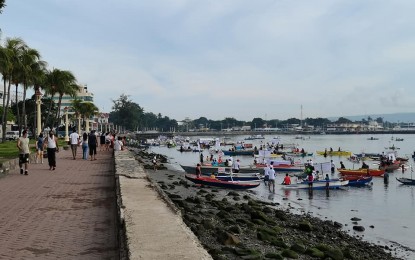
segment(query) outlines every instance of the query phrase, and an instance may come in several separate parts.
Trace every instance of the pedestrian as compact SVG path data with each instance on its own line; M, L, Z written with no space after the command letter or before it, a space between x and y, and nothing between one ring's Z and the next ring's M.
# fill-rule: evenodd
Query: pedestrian
M275 170L274 170L272 165L271 164L268 171L269 175L269 177L268 184L270 193L271 191L271 186L272 188L272 192L275 193Z
M85 131L82 136L82 142L83 158L81 159L88 160L88 135Z
M308 175L308 185L309 191L312 191L314 178L312 173L311 171Z
M19 160L20 174L23 174L28 175L28 171L29 155L30 152L29 147L29 139L27 136L27 130L25 130L22 132L22 136L18 138L17 145L18 150L19 148ZM23 170L23 163L25 167L24 173Z
M203 164L204 157L203 153L200 153L200 164Z
M335 172L335 163L334 165L333 160L331 160L331 173L334 174Z
M115 140L114 147L114 151L119 151L123 150L123 146L122 137L118 136L118 140L116 142Z
M153 165L153 168L155 172L157 169L157 158L155 155L152 161Z
M71 147L72 152L73 160L76 160L77 148L79 144L79 136L75 129L72 130L74 131L70 134L69 139L71 140L69 140Z
M328 191L329 187L330 179L328 174L327 173L325 177L326 184L326 188Z
M43 156L44 148L43 146L44 142L43 133L40 133L37 140L35 145L36 147L36 157L35 162L38 163L39 158L42 165L43 163Z
M100 151L104 151L105 149L105 145L106 143L105 138L105 134L103 131L100 136Z
M54 134L53 130L52 129L49 133L49 134L45 139L44 146L48 147L47 148L47 154L48 158L49 170L55 170L56 166L56 153L59 152L58 140Z
M89 135L88 138L88 142L89 154L91 158L91 161L96 160L96 156L97 150L96 152L97 144L97 138L95 134L95 130L92 130Z

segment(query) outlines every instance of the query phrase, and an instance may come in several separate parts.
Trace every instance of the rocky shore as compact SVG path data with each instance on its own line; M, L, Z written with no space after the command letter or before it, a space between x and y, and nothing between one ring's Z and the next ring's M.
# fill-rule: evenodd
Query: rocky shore
M153 182L157 183L178 209L184 220L214 259L358 259L397 259L389 252L390 248L371 244L349 235L341 230L343 224L327 220L323 220L313 217L308 214L294 214L277 203L270 203L254 199L250 191L235 191L198 186L186 180L182 173L167 170L163 163L167 163L167 159L158 154L159 161L158 170L154 172L151 162L154 155L138 151L136 159L141 162L148 171L148 175Z

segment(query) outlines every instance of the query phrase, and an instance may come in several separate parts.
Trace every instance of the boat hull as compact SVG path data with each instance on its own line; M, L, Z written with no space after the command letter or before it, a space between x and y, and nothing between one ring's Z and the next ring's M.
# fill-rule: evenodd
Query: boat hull
M309 189L308 180L304 182L287 185L282 185L282 189L288 190L295 189ZM338 189L342 187L347 185L349 182L348 180L343 181L341 180L332 180L328 182L329 184L328 188L331 189ZM313 181L312 191L313 190L323 190L327 189L327 181Z
M349 169L338 169L339 173L342 175L349 175L368 176L382 176L385 172L385 170L381 169L359 169L355 170Z
M222 150L223 154L229 156L252 156L254 155L254 151L252 150L238 150L234 151Z
M415 179L403 178L396 178L397 180L398 181L403 184L408 185L415 185Z
M328 151L327 152L323 151L317 151L316 153L319 155L324 155L326 153L327 156L350 156L352 153L349 151L330 151L332 152Z
M232 168L230 167L209 166L201 166L201 173L205 175L209 175L213 173L224 172L228 172L228 173L232 172ZM246 167L241 167L239 173L262 173L263 169L252 168ZM195 172L196 166L190 166L180 165L186 173L195 174Z
M199 184L208 186L225 188L232 189L237 189L242 190L255 188L259 186L261 182L251 182L253 183L248 182L228 181L223 181L215 178L205 177L197 177L196 175L190 174L185 174L185 178L190 181L196 184Z

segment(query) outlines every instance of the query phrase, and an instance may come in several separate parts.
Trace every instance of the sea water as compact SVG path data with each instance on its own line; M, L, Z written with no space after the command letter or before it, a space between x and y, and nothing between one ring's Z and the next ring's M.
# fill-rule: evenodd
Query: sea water
M316 154L316 151L330 150L330 146L335 152L339 149L356 153L380 153L390 151L389 147L395 147L399 157L409 157L405 172L400 169L390 174L389 180L386 184L383 177L374 177L370 187L348 187L339 190L321 191L314 191L310 195L307 190L282 190L280 184L286 173L277 172L276 187L275 193L270 193L267 187L263 184L252 190L253 195L262 200L276 202L291 208L298 212L306 212L323 219L333 220L344 224L343 229L352 235L357 236L365 240L378 244L391 246L396 249L398 258L415 259L415 186L402 185L395 178L404 177L411 178L411 167L415 164L411 156L415 148L415 135L404 135L394 136L389 134L379 135L356 135L303 135L298 140L298 136L286 135L279 136L279 144L295 144L299 149L303 148L308 153L315 153L310 157L296 157L295 159L304 162L311 159L315 162L333 162L338 168L341 160L347 168L356 169L362 165L349 162L345 156L324 157ZM171 168L181 172L180 164L195 165L200 159L200 153L188 152L180 153L177 148L157 147L150 147L153 152L168 156ZM265 139L244 141L247 136L232 136L233 141L243 141L258 147L274 139L276 135L265 135ZM234 159L240 159L242 166L252 164L255 158L248 156L234 156ZM357 223L365 228L364 232L353 231L352 217L361 218ZM372 168L378 168L377 161L365 161ZM338 177L337 170L334 175L328 173L331 178ZM209 152L206 148L203 152L205 159ZM405 139L403 141L394 141L396 137ZM377 140L368 140L372 136L380 139ZM194 141L199 137L193 137Z

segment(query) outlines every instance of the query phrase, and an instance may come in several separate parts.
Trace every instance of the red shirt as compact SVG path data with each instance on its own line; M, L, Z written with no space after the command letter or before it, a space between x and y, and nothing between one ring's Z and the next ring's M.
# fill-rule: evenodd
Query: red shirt
M287 185L291 184L291 180L289 176L285 176L284 180L284 184Z

